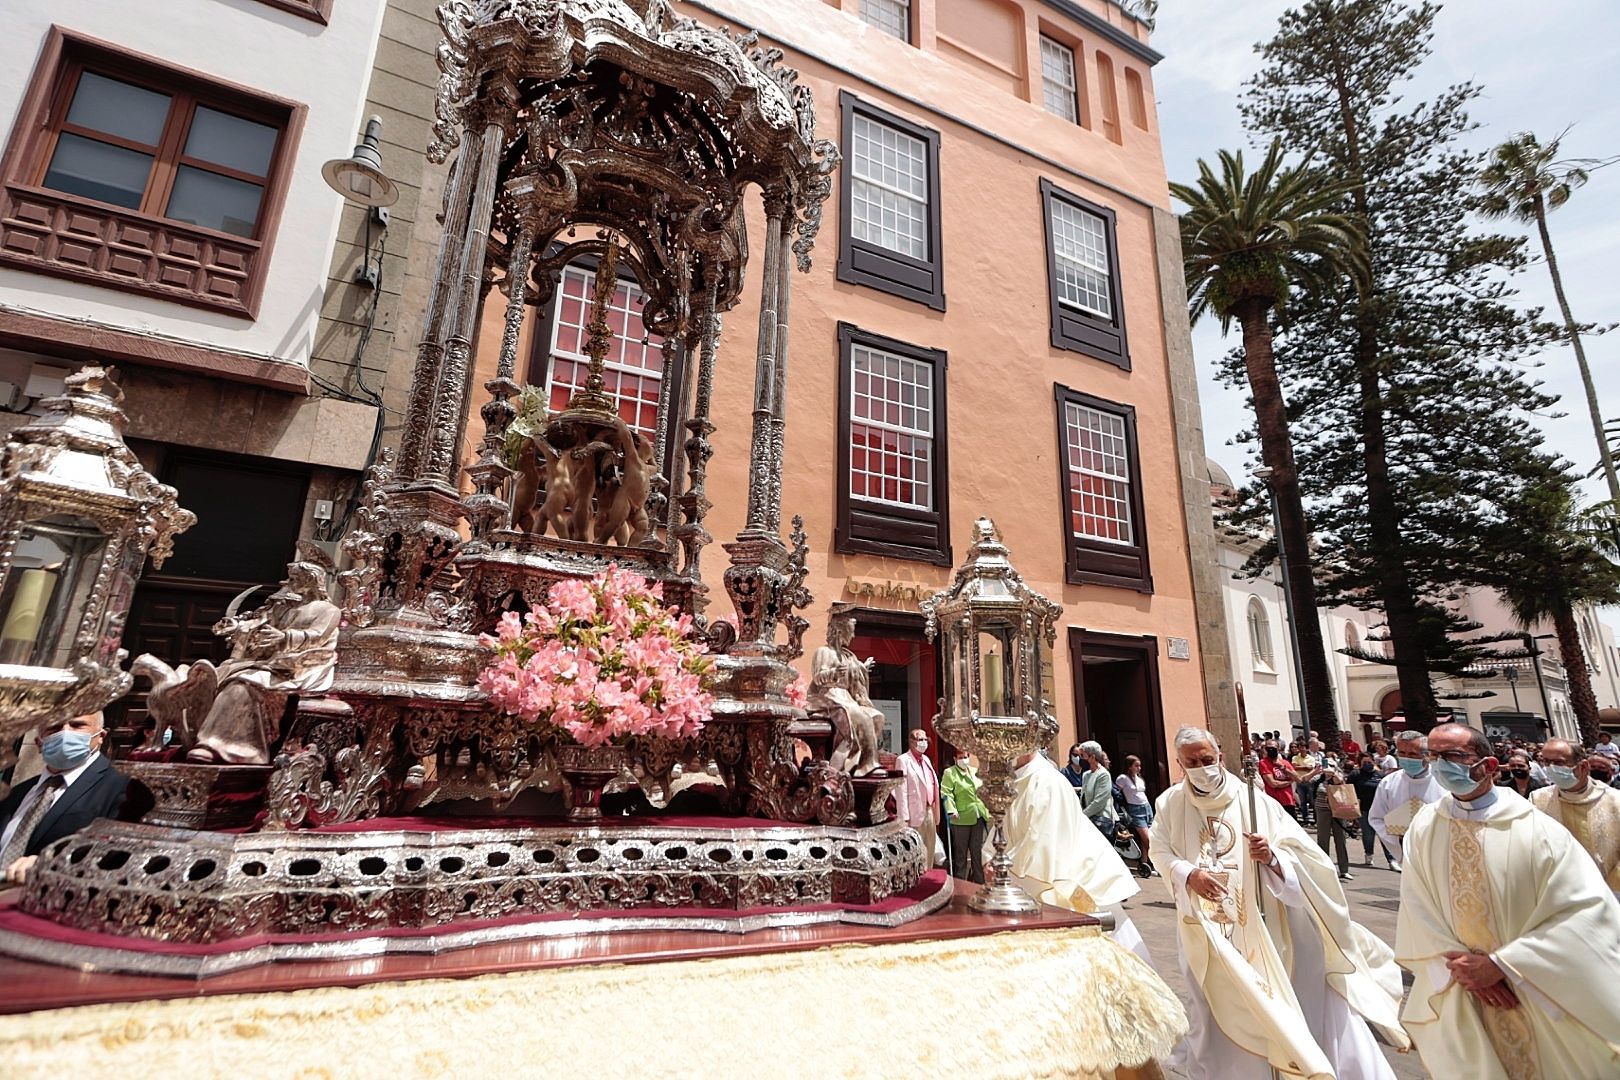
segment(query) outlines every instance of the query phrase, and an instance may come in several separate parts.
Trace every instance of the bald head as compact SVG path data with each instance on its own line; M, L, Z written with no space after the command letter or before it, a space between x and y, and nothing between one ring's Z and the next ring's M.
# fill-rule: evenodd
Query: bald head
M1539 755L1543 764L1551 765L1572 766L1584 757L1578 748L1567 740L1554 738L1547 741L1542 747Z

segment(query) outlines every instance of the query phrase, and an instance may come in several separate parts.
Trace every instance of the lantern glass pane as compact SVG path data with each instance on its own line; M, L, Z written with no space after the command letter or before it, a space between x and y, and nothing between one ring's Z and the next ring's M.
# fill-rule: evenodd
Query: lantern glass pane
M1017 627L1007 620L997 618L980 624L977 633L981 680L981 716L1020 716L1020 692L1017 682Z
M11 568L0 594L0 663L65 668L72 662L74 639L88 607L108 537L87 519L58 515L22 525L17 540Z

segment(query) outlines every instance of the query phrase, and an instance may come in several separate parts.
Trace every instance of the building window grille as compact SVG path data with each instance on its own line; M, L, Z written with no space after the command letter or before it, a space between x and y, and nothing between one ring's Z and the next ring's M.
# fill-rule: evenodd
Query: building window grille
M651 441L655 434L663 369L662 338L647 331L642 320L646 297L637 283L621 279L609 307L608 320L612 335L604 365L604 392L613 398L625 423ZM595 270L571 264L564 270L558 289L551 341L551 359L545 384L548 406L553 412L564 409L575 392L583 388L588 372L589 358L584 351L596 283Z
M932 511L933 403L933 364L855 344L851 353L850 496L925 511Z
M1051 339L1053 347L1082 354L1130 370L1120 290L1121 275L1117 239L1117 219L1113 211L1065 191L1043 178L1040 183L1046 237Z
M840 171L840 225L837 280L870 287L944 311L940 217L939 132L901 118L846 91L840 93L842 143L846 164Z
M1045 110L1072 123L1078 123L1079 117L1075 57L1074 50L1042 34L1040 40L1043 102Z
M1134 409L1058 385L1055 390L1063 541L1065 546L1066 580L1073 584L1100 584L1152 592Z
M950 565L946 412L945 403L946 354L866 332L847 323L839 325L840 387L837 521L833 548L838 551L868 553Z
M921 261L928 259L928 187L927 146L923 141L863 115L855 116L852 169L854 175L852 236Z
M1131 483L1128 463L1125 421L1123 417L1069 401L1066 405L1066 443L1071 526L1074 536L1078 538L1130 545L1134 543L1135 529L1132 517Z
M910 0L859 0L859 13L864 22L901 41L910 42L911 8Z

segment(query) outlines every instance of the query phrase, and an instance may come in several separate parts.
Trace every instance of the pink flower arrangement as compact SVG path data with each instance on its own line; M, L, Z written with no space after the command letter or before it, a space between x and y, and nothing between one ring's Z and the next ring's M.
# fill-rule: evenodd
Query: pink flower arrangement
M694 737L712 716L713 697L702 688L702 677L711 667L702 644L691 637L692 619L664 606L661 585L650 585L643 577L612 567L589 581L567 580L552 586L545 606L520 617L513 611L503 615L495 635L481 635L480 643L496 651L477 683L501 712L556 729L583 746L594 747L649 735L677 739Z

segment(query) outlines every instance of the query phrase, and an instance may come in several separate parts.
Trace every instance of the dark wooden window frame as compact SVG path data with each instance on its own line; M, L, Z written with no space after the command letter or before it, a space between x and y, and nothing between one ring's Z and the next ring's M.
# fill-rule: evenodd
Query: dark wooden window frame
M841 553L860 553L922 561L943 566L952 566L949 524L949 476L946 378L948 357L944 351L925 348L860 329L850 323L838 323L839 363L838 437L834 550ZM852 348L856 343L927 363L934 367L933 400L933 470L931 479L934 496L933 511L913 510L855 498L850 493L851 443Z
M259 3L326 25L329 23L334 0L258 0Z
M838 281L866 286L943 311L947 308L943 280L940 173L939 158L940 132L914 123L862 99L848 90L840 90L839 99L844 163L840 170L839 251L836 273ZM857 113L925 142L929 191L927 210L929 259L918 260L865 240L854 239L852 230L853 146L853 124Z
M561 273L547 300L533 304L533 327L530 337L529 352L525 377L528 384L543 389L549 376L558 300L561 287ZM671 427L663 465L663 476L674 480L674 471L681 462L680 451L686 434ZM674 380L669 398L672 409L679 409L684 397L686 382L686 365L677 364L672 376ZM569 265L577 264L595 273L600 263L596 255L583 255L570 261ZM618 280L640 286L634 272L621 265L617 273Z
M1046 245L1051 345L1058 349L1075 352L1115 365L1127 371L1131 368L1126 331L1117 239L1117 218L1115 212L1058 187L1043 177L1039 183ZM1106 319L1060 303L1053 226L1053 206L1056 201L1104 219L1107 242L1112 318Z
M1128 588L1144 593L1153 593L1140 468L1140 459L1134 407L1110 401L1077 391L1060 384L1054 388L1061 533L1065 557L1066 580L1071 584L1093 584ZM1129 545L1075 536L1071 524L1066 407L1070 402L1119 416L1124 420L1134 542Z
M272 244L286 199L306 107L55 26L48 34L0 164L0 264L254 318L262 296ZM85 69L173 96L141 209L132 209L41 186L79 77ZM278 128L279 134L266 176L247 178L265 187L253 237L244 237L167 218L151 209L165 205L198 104ZM207 170L230 176L232 171L209 163ZM98 132L94 137L117 145L117 139Z

